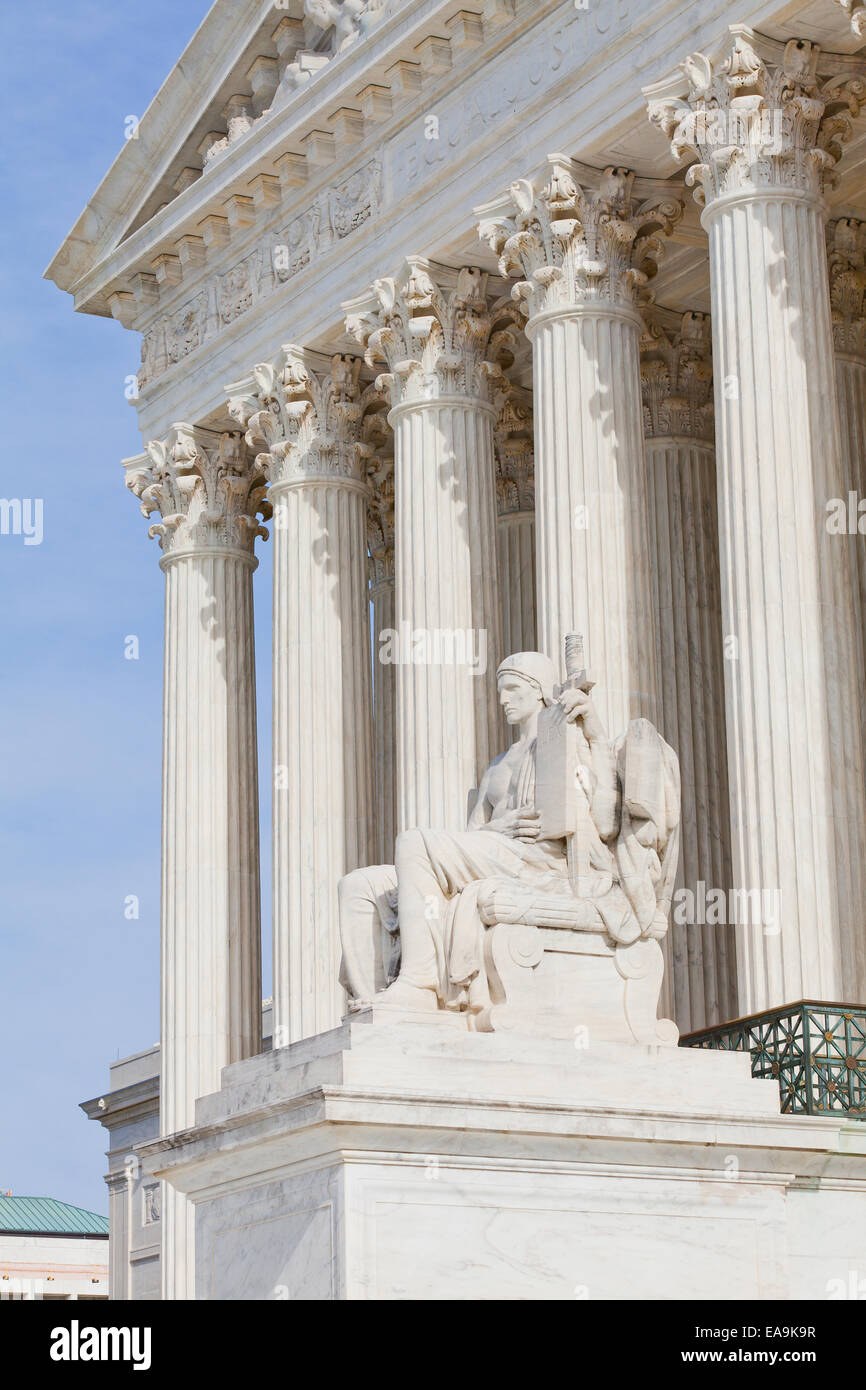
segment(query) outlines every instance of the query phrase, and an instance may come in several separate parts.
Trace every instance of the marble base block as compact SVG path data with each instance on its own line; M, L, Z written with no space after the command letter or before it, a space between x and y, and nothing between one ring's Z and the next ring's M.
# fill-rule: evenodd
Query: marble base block
M781 1116L776 1082L753 1080L745 1054L610 1043L580 1046L571 1041L465 1031L453 1017L413 1023L378 1010L357 1013L335 1030L224 1069L222 1090L197 1102L195 1128L140 1146L143 1167L187 1195L196 1206L197 1297L239 1300L826 1299L835 1279L847 1282L866 1248L866 1125L840 1117Z

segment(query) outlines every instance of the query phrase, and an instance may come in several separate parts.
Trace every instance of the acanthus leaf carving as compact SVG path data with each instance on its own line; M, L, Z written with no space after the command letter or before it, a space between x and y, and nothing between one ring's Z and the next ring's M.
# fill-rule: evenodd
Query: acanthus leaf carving
M542 177L514 182L505 196L476 210L480 235L498 255L501 274L520 277L511 294L530 317L545 311L595 304L632 306L645 297L647 284L655 274L663 249L661 236L669 234L684 210L670 185L661 183L646 199L635 196L635 175L614 165L597 172L562 155L552 155Z
M718 58L699 53L689 55L680 65L681 78L645 88L650 119L666 136L677 161L689 156L696 161L689 167L686 178L700 204L707 205L725 195L762 190L794 190L818 197L836 182L835 168L866 95L866 59L823 53L819 46L806 40L775 41L739 25L731 26L726 47Z
M161 521L150 526L148 535L158 539L164 556L229 549L253 556L255 538L269 535L259 519L267 520L271 514L264 476L250 456L239 433L229 431L218 433L181 423L174 425L166 439L147 442L145 456L128 464L126 484L139 499L142 513L148 519L157 512Z
M652 308L645 311L645 326L640 345L640 366L645 436L649 438L672 436L684 436L711 444L714 439L713 391L710 321L708 314L693 312L677 315L671 311Z
M831 313L835 348L837 352L866 359L866 222L850 218L840 218L829 223L827 231Z
M494 433L498 511L500 516L534 511L535 501L534 444L532 401L531 394L508 381L497 396L498 417Z
M292 345L284 345L278 362L258 364L247 382L229 388L229 414L245 429L248 446L260 450L256 462L272 485L316 477L364 483L364 471L359 450L362 426L368 414L383 410L384 400L374 385L362 383L360 358L338 354L330 357Z
M850 19L852 33L859 38L866 36L866 7L858 0L837 0Z
M454 270L416 256L407 259L398 276L378 279L368 294L344 306L347 330L363 347L367 364L387 363L390 372L380 375L377 385L389 391L392 405L459 395L489 403L502 370L513 362L517 344L516 318L512 306L489 296L487 274L472 266Z
M365 469L369 490L367 509L368 575L371 588L393 582L395 577L395 504L394 437L383 412L367 415L362 425L361 438L358 449Z

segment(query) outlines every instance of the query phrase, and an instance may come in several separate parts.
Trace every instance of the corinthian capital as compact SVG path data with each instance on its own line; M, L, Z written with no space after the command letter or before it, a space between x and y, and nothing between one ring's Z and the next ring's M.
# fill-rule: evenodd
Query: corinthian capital
M640 346L640 365L645 437L650 438L677 434L712 443L714 438L710 323L708 314L688 312L683 314L653 307L644 313L645 329Z
M786 43L766 38L741 25L733 25L717 53L693 53L680 64L678 76L644 89L651 121L662 129L677 160L689 155L696 160L686 175L698 202L707 205L724 195L759 190L794 190L819 197L836 179L835 168L866 93L866 59L824 52L815 44L795 38Z
M389 390L392 404L430 400L446 396L462 396L490 402L492 394L491 383L500 380L502 367L512 364L517 343L512 306L492 303L488 291L488 275L473 267L454 270L415 256L407 260L398 276L376 280L370 292L343 305L348 332L363 346L367 364L386 363L390 371L379 378L379 385Z
M362 426L359 448L369 488L367 508L368 579L373 588L395 579L395 509L394 434L383 413L371 413L365 419Z
M494 433L498 511L500 516L534 510L535 500L533 417L530 393L508 382L498 397L499 415Z
M266 539L268 533L258 520L272 515L262 471L246 449L241 434L228 432L220 433L176 423L165 439L148 442L145 455L126 462L126 484L140 500L142 513L147 517L158 511L162 520L149 528L150 538L158 537L165 557L183 552L233 549L252 555L256 536Z
M544 311L576 307L585 304L633 306L656 271L663 250L659 234L669 234L684 209L671 185L636 178L632 172L612 167L599 172L561 155L554 155L538 178L514 182L504 197L474 210L479 219L479 234L498 255L501 274L523 276L511 293L531 316Z
M360 383L360 358L338 355L331 357L292 345L283 346L278 362L258 364L250 377L227 388L229 414L244 428L249 447L262 449L255 460L272 485L300 481L311 477L364 482L364 466L360 446L362 422L370 409L381 409L383 399L374 387Z
M829 222L827 236L831 310L835 348L837 352L866 357L866 222L845 218Z

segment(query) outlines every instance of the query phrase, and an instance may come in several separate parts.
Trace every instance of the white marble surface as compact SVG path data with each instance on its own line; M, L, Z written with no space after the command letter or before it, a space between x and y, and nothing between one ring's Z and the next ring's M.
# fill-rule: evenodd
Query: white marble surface
M331 1033L227 1069L222 1092L199 1102L196 1129L143 1149L144 1167L181 1186L197 1204L199 1298L432 1300L784 1298L821 1291L866 1240L866 1135L842 1119L779 1116L777 1083L751 1080L746 1055L606 1045L577 1049L571 1043L467 1034L449 1025L395 1024L363 1014Z
M649 580L648 506L641 409L638 344L642 325L636 309L638 289L646 283L645 247L672 229L682 209L674 189L644 181L635 187L633 174L609 168L603 174L557 154L536 173L528 171L501 199L478 208L479 234L498 255L500 273L520 277L512 292L528 314L526 329L533 350L538 631L542 650L559 655L567 632L577 627L586 633L590 660L606 675L600 710L605 727L621 729L634 717L658 718L658 695L653 594Z
M467 796L498 749L501 726L494 672L502 655L502 625L496 553L493 384L502 377L498 360L514 314L495 306L496 297L487 275L469 267L454 270L411 255L395 274L375 281L371 292L345 304L347 329L363 347L368 365L389 367L379 381L387 386L394 437L396 666L398 831L426 825L458 830L465 824ZM415 634L428 645L453 637L452 657L418 659Z
M856 95L863 86L856 72L837 80L835 60L812 48L768 40L739 25L711 58L695 54L666 88L647 89L651 115L670 137L672 153L689 160L709 240L716 417L721 569L734 887L781 894L781 920L774 931L761 924L737 924L739 1014L743 1015L802 998L846 1000L866 997L866 956L862 942L866 821L862 742L847 731L859 729L862 693L857 686L857 641L846 542L826 529L826 499L840 496L843 484L825 236L827 174L842 153L842 139L829 152L818 149L828 129L836 129L836 102L846 86ZM747 131L735 135L729 118L746 92L781 133L767 156L758 159ZM731 140L722 148L706 131L709 106L728 124ZM793 92L809 115L790 125L784 121Z
M268 497L273 509L273 742L272 746L274 1031L277 1046L335 1026L344 1011L337 912L337 884L342 874L369 862L373 852L373 736L367 588L367 509L369 491L361 446L365 420L383 405L376 390L360 380L360 358L336 355L332 358L285 343L277 357L228 389L230 413L243 427L270 484Z
M719 556L710 323L706 314L675 314L655 306L644 310L645 331L641 341L641 365L649 511L651 571L656 605L661 732L679 756L682 791L682 813L677 888L688 890L683 905L699 903L700 884L727 893L732 883ZM737 1016L735 933L731 924L700 921L703 912L686 908L687 920L674 911L665 943L664 1005L684 1034Z
M252 577L255 539L264 532L258 517L269 514L261 471L237 433L215 434L177 424L165 440L149 443L147 457L127 461L127 481L146 516L159 515L149 532L159 540L166 579L162 823L160 1131L168 1134L192 1122L196 1098L214 1089L224 1064L261 1052L261 965L256 707ZM194 1297L193 1220L185 1198L169 1190L164 1201L162 1278L165 1298Z

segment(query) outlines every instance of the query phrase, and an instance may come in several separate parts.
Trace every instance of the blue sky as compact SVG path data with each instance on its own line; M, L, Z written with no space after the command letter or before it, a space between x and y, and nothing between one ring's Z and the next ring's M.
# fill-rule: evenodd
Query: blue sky
M145 521L125 487L119 460L142 450L135 411L124 397L124 378L139 366L139 337L110 320L73 313L72 301L41 275L123 143L124 117L142 113L209 8L205 0L146 0L127 6L109 0L43 0L39 6L5 4L0 29L6 62L0 271L3 323L4 446L0 452L0 498L43 499L42 544L25 545L23 535L0 534L0 748L5 785L0 804L0 1016L4 1041L0 1109L0 1190L55 1197L105 1213L105 1132L77 1108L107 1086L109 1061L152 1044L158 1038L160 747L163 579ZM260 733L269 738L270 558L265 545L256 582ZM265 922L269 919L269 809L263 806ZM124 919L124 899L132 893L140 898L139 921ZM124 659L124 637L139 636L140 660Z

